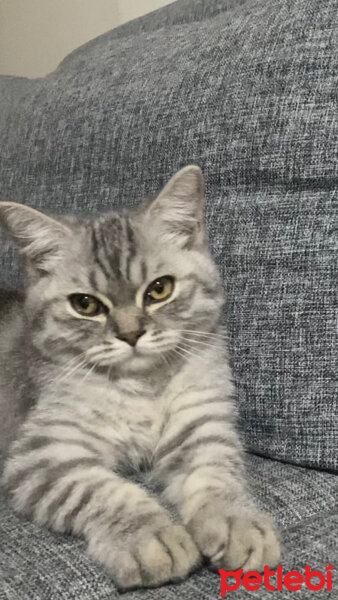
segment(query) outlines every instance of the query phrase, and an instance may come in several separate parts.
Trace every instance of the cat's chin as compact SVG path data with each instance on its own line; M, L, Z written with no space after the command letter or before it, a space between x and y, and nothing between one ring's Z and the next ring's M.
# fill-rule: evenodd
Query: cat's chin
M124 371L129 373L134 372L148 371L161 364L163 364L163 359L159 353L140 352L138 351L134 353L127 359L120 363L119 367Z

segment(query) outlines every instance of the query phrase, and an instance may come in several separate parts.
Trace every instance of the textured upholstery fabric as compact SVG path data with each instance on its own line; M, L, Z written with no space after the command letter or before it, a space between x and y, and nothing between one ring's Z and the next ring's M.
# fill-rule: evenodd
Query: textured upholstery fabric
M182 0L146 17L102 36L69 55L54 74L36 81L0 77L0 196L59 213L66 211L85 212L136 204L147 195L154 194L175 170L191 161L202 165L208 180L207 214L212 249L226 282L228 297L228 323L238 399L247 446L255 451L300 464L338 469L338 425L336 295L337 261L337 117L336 94L337 54L333 39L338 26L337 0L247 0L243 2ZM4 263L1 278L5 284L18 285L19 279L16 256L4 241L0 249Z
M0 77L0 199L12 199L56 213L68 211L83 213L135 205L146 196L155 194L176 169L192 161L202 166L208 180L207 215L211 247L227 286L227 320L242 429L249 450L287 461L334 470L338 467L338 420L336 312L337 244L337 119L336 98L337 72L335 39L338 23L337 0L183 0L104 35L69 55L54 73L40 80ZM86 555L83 541L48 533L14 514L0 491L0 600L109 600L118 596L109 576ZM306 564L324 571L327 563L338 565L338 476L248 454L248 473L253 497L277 519L284 543L283 568L303 571ZM203 569L180 585L127 593L125 599L206 600L220 598L220 577ZM0 285L21 285L17 255L2 237ZM231 593L231 598L272 598L270 591L241 591ZM310 593L305 587L296 595L306 600ZM283 591L277 598L297 597L291 592ZM314 597L327 599L327 592L316 592ZM332 598L338 593L336 576Z
M0 199L9 198L51 211L91 212L138 203L146 196L154 194L175 170L192 161L204 169L208 182L207 214L212 250L224 277L228 295L227 316L237 393L246 444L254 451L300 464L338 469L338 425L336 295L337 267L337 48L334 41L338 25L337 0L183 0L102 36L69 55L54 73L36 81L6 77L0 78ZM0 247L3 265L1 279L4 285L19 285L20 277L15 252L3 241Z
M84 542L38 529L34 524L18 516L9 508L4 496L0 494L0 600L111 600L118 596L112 581L102 568L95 565L86 553ZM255 456L248 456L248 473L252 493L262 507L266 508L277 520L284 543L282 564L285 572L295 569L303 573L306 564L325 573L325 565L330 563L336 566L338 562L338 513L337 496L338 479L336 475L284 464ZM220 577L204 568L179 585L169 585L159 589L130 592L121 596L127 600L149 600L155 598L161 600L215 600L220 597ZM271 599L275 595L262 587L259 591L249 592L242 588L226 596L234 600L249 598L260 600ZM308 599L314 593L305 588L296 593L287 591L276 592L276 597L289 598L294 597ZM338 591L338 577L334 571L332 596L324 590L315 593L316 599L336 598Z
M250 0L243 2L195 2L183 0L150 16L102 36L70 55L55 73L44 79L33 81L5 77L1 79L1 199L9 197L55 212L104 210L113 206L134 205L147 194L154 193L176 168L193 160L203 166L208 179L208 218L212 248L228 287L228 316L238 394L248 446L292 461L337 467L337 406L334 402L334 337L336 256L336 150L335 61L337 56L333 44L337 13L336 1L300 0L293 2ZM4 251L3 281L14 284L18 283L16 264L6 244Z

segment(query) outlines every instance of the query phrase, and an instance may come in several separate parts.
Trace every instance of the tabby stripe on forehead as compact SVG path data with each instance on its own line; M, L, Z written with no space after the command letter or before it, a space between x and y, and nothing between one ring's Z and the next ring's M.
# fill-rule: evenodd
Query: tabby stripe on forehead
M146 282L147 278L147 267L145 262L143 261L142 260L141 267L142 281L145 282Z
M92 270L89 274L89 281L93 291L98 291L99 287L95 270Z
M95 230L95 225L93 224L91 232L92 232L92 242L93 256L96 263L101 270L105 276L108 281L110 279L110 275L105 265L101 259L99 253L99 248L101 245L100 240L97 239L97 233Z
M128 218L127 217L125 222L126 226L126 231L128 243L128 249L129 251L127 255L126 262L126 279L130 281L130 273L131 263L135 257L136 255L136 245L134 233L130 224L130 222Z
M122 275L121 270L121 263L122 233L122 224L119 216L116 215L114 221L109 223L109 234L106 228L101 233L101 237L102 247L105 252L106 258L111 268L113 273L117 278L121 278Z

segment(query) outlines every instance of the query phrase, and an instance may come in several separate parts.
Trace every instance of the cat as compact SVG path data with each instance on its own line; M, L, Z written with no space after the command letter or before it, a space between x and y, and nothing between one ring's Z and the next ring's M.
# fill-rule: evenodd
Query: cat
M211 568L262 570L265 564L276 566L280 555L279 537L269 517L254 507L246 491L242 444L237 433L232 381L223 330L219 324L223 301L222 283L210 254L204 224L204 179L200 168L191 165L178 172L155 200L134 212L104 214L99 216L53 218L26 206L9 202L0 202L0 221L27 260L27 287L25 295L2 296L2 322L0 328L0 432L3 451L7 452L3 481L14 508L52 530L85 537L90 555L109 570L119 590L159 585L184 578L207 558ZM146 468L163 490L163 498L176 506L181 524L174 523L165 507L128 476Z

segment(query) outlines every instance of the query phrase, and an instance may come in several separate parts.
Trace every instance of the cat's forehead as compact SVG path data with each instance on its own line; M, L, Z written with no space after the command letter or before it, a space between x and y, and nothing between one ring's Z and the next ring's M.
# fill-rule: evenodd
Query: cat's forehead
M111 271L110 276L120 279L123 277L129 281L130 261L136 254L139 244L137 240L136 232L129 217L125 215L110 213L91 222L91 232L92 250L94 257L99 260L105 258L109 265Z
M90 242L88 262L88 273L92 289L108 294L114 302L124 304L135 301L135 296L139 289L157 277L167 274L166 257L167 253L163 247L160 240L150 236L150 232L143 222L129 214L110 213L90 221L86 237Z
M168 247L159 236L154 235L154 229L132 214L108 213L85 222L85 229L80 228L80 236L76 245L76 234L69 247L66 260L68 273L73 284L83 291L89 290L107 294L114 303L128 304L135 301L136 293L142 288L158 277L169 275L176 277L184 276L186 265L181 252L176 251L175 247Z
M91 250L92 258L95 266L105 277L107 281L111 283L112 287L118 287L121 292L132 292L141 279L146 276L146 266L142 250L142 246L140 235L130 217L126 215L111 213L94 220L90 223Z

